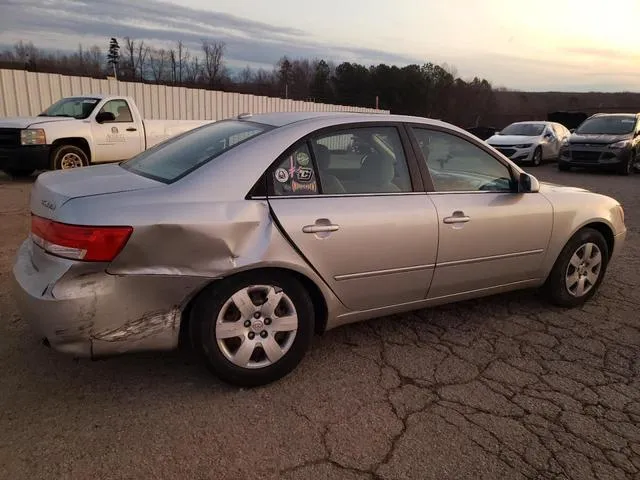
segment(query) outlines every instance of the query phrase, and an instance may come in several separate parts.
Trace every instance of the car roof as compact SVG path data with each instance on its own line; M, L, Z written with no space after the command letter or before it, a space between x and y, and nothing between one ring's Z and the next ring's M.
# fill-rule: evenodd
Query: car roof
M595 117L614 116L637 116L640 114L636 113L627 113L619 112L617 113L597 113L592 116Z
M236 119L264 124L276 127L280 127L296 123L309 122L328 120L339 120L339 124L345 121L362 122L409 122L425 123L435 125L445 125L441 121L423 117L409 116L385 113L379 113L373 112L369 113L351 112L306 112L299 111L295 112L279 112L260 114L240 114Z

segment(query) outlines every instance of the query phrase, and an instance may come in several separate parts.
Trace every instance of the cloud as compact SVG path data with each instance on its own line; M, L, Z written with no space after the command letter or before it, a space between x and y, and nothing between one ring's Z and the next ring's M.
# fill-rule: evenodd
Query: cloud
M195 47L205 38L225 42L227 58L235 63L274 64L283 54L290 57L325 58L336 61L385 62L404 64L420 62L415 57L373 49L332 45L318 41L300 29L276 26L223 13L181 6L157 0L100 0L0 0L0 8L3 12L1 28L3 41L12 41L8 38L31 40L39 47L38 40L63 34L72 38L62 48L69 48L77 44L81 36L94 39L114 37L121 38L127 36L152 42L173 43L180 40Z
M640 57L639 55L614 49L590 47L568 47L563 49L565 51L569 53L602 59L609 60L613 59L637 61Z

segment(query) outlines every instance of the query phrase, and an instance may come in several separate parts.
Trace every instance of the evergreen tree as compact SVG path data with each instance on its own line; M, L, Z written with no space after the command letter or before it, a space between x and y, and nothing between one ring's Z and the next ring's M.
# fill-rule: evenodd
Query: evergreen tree
M117 80L117 74L118 66L120 59L120 47L117 39L113 37L110 40L109 49L107 57L107 63L112 67L114 74Z

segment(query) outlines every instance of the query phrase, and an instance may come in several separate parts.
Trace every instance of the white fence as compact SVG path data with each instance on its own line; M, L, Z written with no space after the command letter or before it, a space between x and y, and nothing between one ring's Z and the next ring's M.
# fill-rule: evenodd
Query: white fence
M219 120L232 117L247 112L256 114L261 113L289 111L337 111L389 113L381 110L325 104L243 94L147 84L52 74L0 69L0 117L25 116L33 116L40 113L53 103L63 97L76 95L99 94L111 94L132 96L145 119L189 120Z

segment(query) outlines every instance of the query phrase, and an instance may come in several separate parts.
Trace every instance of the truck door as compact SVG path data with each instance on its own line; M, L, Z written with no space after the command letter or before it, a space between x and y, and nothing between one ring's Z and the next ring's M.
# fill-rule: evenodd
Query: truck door
M91 128L95 146L94 163L121 161L132 157L144 150L144 143L142 126L134 120L131 109L127 101L123 99L116 99L107 101L91 121ZM96 119L100 114L106 112L112 113L116 119L98 123Z

